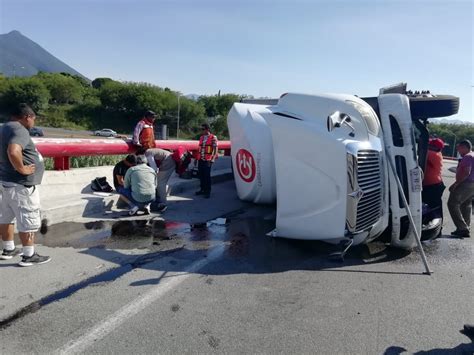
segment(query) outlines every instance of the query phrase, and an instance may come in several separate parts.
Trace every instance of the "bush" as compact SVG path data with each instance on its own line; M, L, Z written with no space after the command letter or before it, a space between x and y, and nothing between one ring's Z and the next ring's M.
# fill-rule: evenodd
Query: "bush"
M113 166L126 157L122 155L107 155L103 156L92 156L70 157L70 168L82 168L102 166ZM54 162L53 158L45 158L44 161L46 170L54 170Z
M48 108L50 97L49 91L48 90L41 80L36 77L29 78L13 78L9 79L1 85L4 91L0 97L0 108L4 112L8 112L11 108L19 103L24 102L31 106L33 110L37 113Z

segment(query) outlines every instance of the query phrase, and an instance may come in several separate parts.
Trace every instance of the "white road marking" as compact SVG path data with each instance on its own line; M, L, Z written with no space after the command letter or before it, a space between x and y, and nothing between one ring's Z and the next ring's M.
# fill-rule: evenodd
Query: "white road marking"
M57 354L71 354L84 352L89 347L97 341L102 339L117 328L128 319L134 316L184 281L194 273L216 259L222 254L224 248L222 245L216 247L207 257L192 264L181 273L169 278L163 280L139 298L126 305L103 321L97 324L83 335L76 339L69 342L55 352Z

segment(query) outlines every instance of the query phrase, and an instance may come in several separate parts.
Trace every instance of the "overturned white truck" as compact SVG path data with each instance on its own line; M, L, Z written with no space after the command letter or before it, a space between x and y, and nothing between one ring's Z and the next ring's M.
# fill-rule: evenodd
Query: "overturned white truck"
M436 234L443 222L434 218L424 222L421 197L422 173L426 160L426 152L429 135L426 126L427 118L453 115L458 111L459 99L452 96L437 96L426 92L406 93L406 83L382 89L378 97L366 98L343 94L311 95L290 93L284 94L277 100L235 103L227 116L231 141L233 169L239 199L258 203L276 203L276 229L269 234L275 237L318 240L334 243L364 244L384 234L394 246L409 249L416 245L414 226L421 235L422 223L426 233ZM415 223L410 224L401 194L397 188L397 174ZM388 158L392 160L396 175L391 171Z

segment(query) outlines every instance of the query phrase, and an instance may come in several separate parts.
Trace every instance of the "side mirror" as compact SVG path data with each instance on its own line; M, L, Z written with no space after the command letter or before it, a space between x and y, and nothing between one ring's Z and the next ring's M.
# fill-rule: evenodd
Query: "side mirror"
M333 131L335 128L340 127L340 113L341 112L337 111L327 117L327 128L329 132Z
M335 128L339 128L343 125L344 125L348 126L351 130L352 131L348 134L352 137L354 137L354 131L355 131L354 127L350 124L351 120L350 116L344 113L339 113L341 112L337 111L327 117L327 128L329 132L333 131Z
M335 128L339 128L342 124L346 124L351 122L351 120L350 116L344 113L340 113L339 110L328 116L327 123L327 127L329 132L331 132Z

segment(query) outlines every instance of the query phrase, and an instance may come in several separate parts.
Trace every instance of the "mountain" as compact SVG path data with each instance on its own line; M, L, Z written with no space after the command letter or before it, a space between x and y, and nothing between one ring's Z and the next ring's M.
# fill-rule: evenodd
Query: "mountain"
M85 78L84 76L51 54L36 43L20 33L19 31L12 31L8 33L0 35L0 72L9 77L14 76L21 76L23 77L35 75L38 71L49 72L64 72L73 75L78 75Z

